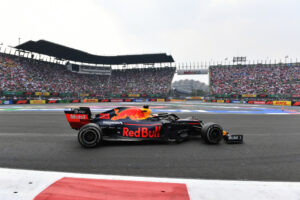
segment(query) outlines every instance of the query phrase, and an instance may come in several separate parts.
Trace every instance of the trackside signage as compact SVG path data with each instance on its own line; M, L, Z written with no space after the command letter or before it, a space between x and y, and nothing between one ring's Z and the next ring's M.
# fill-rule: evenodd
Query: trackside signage
M273 101L273 105L280 105L291 106L291 101Z
M135 128L123 127L123 131L122 134L124 137L128 137L145 138L159 138L159 134L161 129L161 126L155 126L153 127L141 127Z
M30 104L45 104L46 102L46 100L30 100Z

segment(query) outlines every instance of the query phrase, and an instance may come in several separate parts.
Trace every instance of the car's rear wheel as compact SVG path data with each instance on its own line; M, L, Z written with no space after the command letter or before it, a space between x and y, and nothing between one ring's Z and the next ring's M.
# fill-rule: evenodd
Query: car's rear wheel
M78 141L80 144L82 146L86 148L91 148L96 146L101 142L102 138L102 131L100 127L96 124L92 123L90 123L85 125L79 130L78 137Z
M203 125L201 132L201 136L206 143L211 144L217 144L222 140L223 136L223 128L219 125L215 123L211 122L208 122Z

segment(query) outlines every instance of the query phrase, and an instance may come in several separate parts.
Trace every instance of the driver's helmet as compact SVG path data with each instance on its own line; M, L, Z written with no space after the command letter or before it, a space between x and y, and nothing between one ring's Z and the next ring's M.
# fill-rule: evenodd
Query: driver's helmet
M147 108L145 108L145 107L140 110L143 112L144 116L144 118L148 118L151 117L151 109Z

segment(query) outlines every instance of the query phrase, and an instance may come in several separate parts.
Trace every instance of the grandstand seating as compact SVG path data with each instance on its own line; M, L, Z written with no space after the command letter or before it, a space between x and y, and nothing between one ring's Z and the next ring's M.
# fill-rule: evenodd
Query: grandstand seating
M209 76L210 74L210 80L211 92L213 95L222 94L236 94L240 95L245 94L264 94L268 95L295 96L300 94L300 64L295 63L293 64L276 64L270 65L268 64L247 65L225 66L211 66Z
M86 93L101 97L112 95L119 96L123 94L148 94L146 95L156 94L164 97L169 91L172 79L175 72L175 68L168 67L160 68L151 68L131 69L113 70L111 76L106 76L83 74L74 73L68 70L65 66L57 64L44 62L15 56L0 54L0 91L44 92L57 93L75 93L76 95L79 93Z

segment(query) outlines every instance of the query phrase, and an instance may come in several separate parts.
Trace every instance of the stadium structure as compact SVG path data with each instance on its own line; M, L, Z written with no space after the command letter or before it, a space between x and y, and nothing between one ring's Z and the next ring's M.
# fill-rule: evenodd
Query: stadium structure
M93 99L88 101L119 101L130 101L134 99L156 101L157 98L166 100L170 97L183 98L190 95L202 96L195 99L216 102L246 102L262 104L272 104L275 100L290 101L285 104L298 105L300 96L300 66L299 62L291 63L259 63L245 63L247 57L234 57L233 64L214 64L194 65L190 64L176 65L172 56L165 53L132 55L108 56L94 55L75 49L44 40L29 41L9 49L1 47L0 52L1 74L0 87L0 101L9 100L13 101L20 100L24 103L32 99L70 101L78 102L87 99ZM209 74L209 93L205 89L195 90L195 85L190 83L189 87L184 83L171 85L175 72L179 75L192 75Z
M164 53L152 54L109 56L102 56L94 55L78 50L43 40L36 41L29 41L15 47L12 52L10 48L9 54L4 48L4 53L1 53L1 93L3 98L10 98L12 97L20 99L25 98L52 98L57 97L70 99L74 99L80 97L89 98L93 97L102 98L141 97L146 98L164 98L168 96L171 84L175 71L174 60L171 56Z

